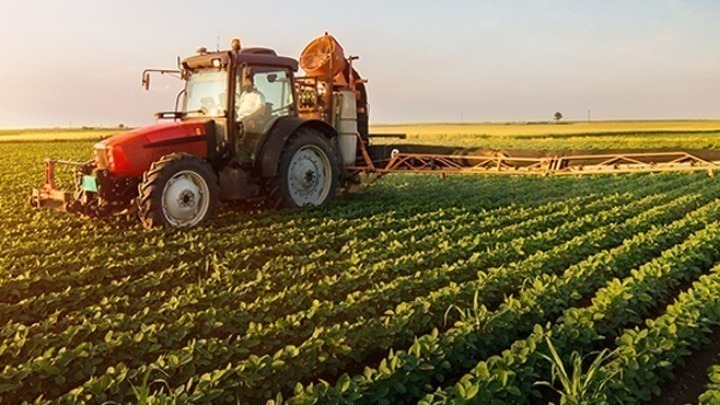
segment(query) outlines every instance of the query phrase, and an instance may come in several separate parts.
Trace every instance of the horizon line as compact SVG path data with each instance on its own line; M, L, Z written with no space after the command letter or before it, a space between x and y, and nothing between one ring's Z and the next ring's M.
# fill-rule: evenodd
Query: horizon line
M542 120L482 121L455 122L449 121L427 121L405 122L397 122L389 123L385 122L375 123L370 123L369 126L418 126L427 125L431 126L444 125L471 126L469 125L562 125L575 124L598 123L635 122L705 122L720 121L720 117L715 118L672 118L650 119L637 118L619 119L568 120L562 120L558 122L551 120ZM133 126L127 125L122 128L116 125L112 126L96 125L32 127L4 127L0 126L0 131L46 131L50 130L81 131L106 130L131 130L137 128L141 128L153 124Z

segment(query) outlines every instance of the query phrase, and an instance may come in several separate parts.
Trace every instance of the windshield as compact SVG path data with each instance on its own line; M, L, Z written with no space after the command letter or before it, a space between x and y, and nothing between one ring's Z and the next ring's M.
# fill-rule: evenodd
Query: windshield
M227 96L226 92L227 86L227 72L223 70L208 69L194 72L191 73L187 81L184 111L188 117L207 116L221 117L226 115Z

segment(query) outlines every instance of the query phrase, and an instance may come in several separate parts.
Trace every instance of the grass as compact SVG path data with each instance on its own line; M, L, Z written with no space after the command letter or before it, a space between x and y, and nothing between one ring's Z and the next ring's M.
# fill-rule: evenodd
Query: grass
M610 403L601 393L602 389L617 372L607 375L601 375L601 369L604 364L616 357L616 352L605 349L596 354L586 371L584 367L585 359L593 353L583 356L577 351L572 352L569 364L566 366L558 354L551 340L546 337L546 343L550 352L550 356L544 354L542 355L551 365L551 381L538 381L535 385L548 387L557 393L560 397L560 405L602 404ZM556 389L556 383L561 387ZM572 371L568 372L570 368L572 364Z

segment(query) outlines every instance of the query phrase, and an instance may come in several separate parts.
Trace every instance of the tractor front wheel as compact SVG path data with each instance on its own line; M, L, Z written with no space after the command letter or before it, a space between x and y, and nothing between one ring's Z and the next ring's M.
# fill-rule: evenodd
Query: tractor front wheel
M269 205L274 208L293 208L308 205L321 205L335 197L340 171L339 162L337 154L326 137L321 133L313 129L305 128L300 130L289 139L280 156L277 175L267 180L266 184L267 198Z
M184 153L174 153L163 157L152 164L150 169L143 174L143 179L139 185L138 208L138 215L144 227L148 229L158 226L183 227L194 227L214 215L219 199L219 188L217 176L208 163L196 156Z

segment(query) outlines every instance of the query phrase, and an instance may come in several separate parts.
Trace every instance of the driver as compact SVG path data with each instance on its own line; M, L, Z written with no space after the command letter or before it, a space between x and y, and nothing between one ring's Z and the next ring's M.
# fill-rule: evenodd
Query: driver
M254 86L254 71L250 68L245 68L242 80L242 91L238 101L237 110L238 119L254 123L255 120L262 119L265 114L266 101L264 95Z

